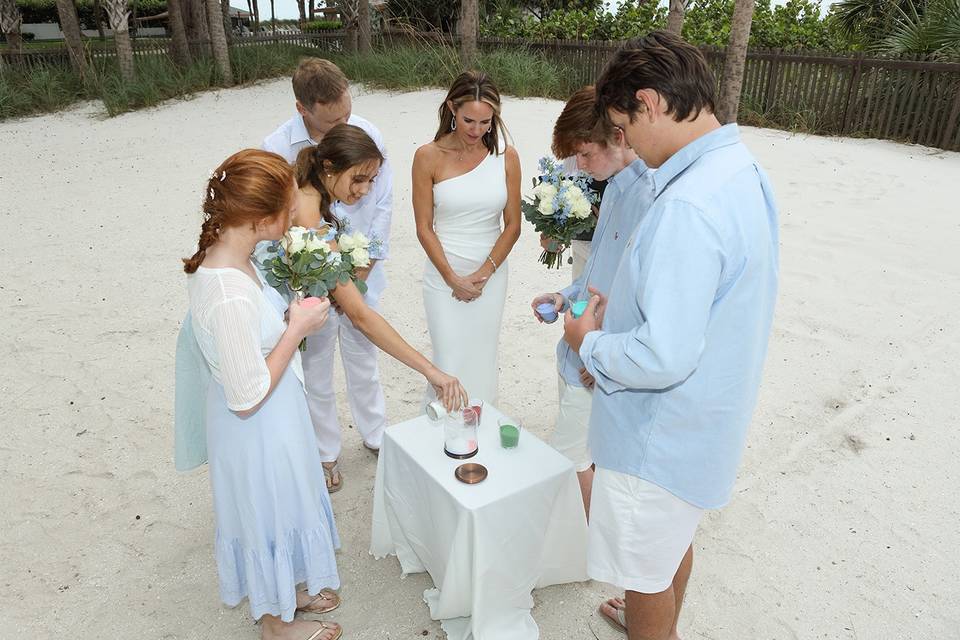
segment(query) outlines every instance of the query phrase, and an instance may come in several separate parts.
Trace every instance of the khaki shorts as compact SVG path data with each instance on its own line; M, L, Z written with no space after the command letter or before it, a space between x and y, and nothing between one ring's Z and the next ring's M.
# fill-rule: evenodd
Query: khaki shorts
M592 392L586 388L568 384L562 377L558 376L559 407L555 430L550 442L554 448L573 462L578 473L591 468L592 461L588 445L588 435L592 396Z

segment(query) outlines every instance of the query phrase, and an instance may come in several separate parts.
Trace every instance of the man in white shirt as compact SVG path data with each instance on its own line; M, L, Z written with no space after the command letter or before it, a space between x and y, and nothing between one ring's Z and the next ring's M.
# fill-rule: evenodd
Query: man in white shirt
M345 315L333 314L319 333L310 337L303 362L309 407L330 491L336 491L342 486L337 462L341 448L341 437L333 386L333 352L339 339L351 411L366 448L378 453L386 424L384 395L379 380L376 347L354 327ZM352 100L347 79L340 69L330 61L317 58L307 58L300 63L292 78L297 114L264 139L262 149L280 154L293 164L300 150L317 144L331 128L345 122L360 127L374 140L386 159L382 134L372 123L352 113ZM374 242L370 248L371 266L359 273L369 286L364 300L375 309L386 283L382 261L388 257L392 204L392 172L389 161L385 159L372 190L354 205L346 205L338 201L333 203L332 212L350 232L361 231Z

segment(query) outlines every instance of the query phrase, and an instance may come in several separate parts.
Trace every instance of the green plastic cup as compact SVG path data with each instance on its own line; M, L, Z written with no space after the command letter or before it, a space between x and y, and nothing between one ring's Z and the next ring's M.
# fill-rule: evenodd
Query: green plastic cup
M586 311L589 301L581 300L582 301L577 301L571 304L571 311L574 318L579 318Z
M505 449L513 449L518 446L521 428L508 419L501 419L499 422L499 430L501 447Z

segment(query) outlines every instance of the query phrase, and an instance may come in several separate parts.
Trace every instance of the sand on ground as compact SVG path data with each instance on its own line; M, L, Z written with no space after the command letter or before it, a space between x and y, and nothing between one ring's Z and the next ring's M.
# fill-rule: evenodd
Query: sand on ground
M94 102L63 113L0 123L0 298L3 304L0 349L0 469L0 638L159 639L258 638L246 605L229 610L218 601L212 549L213 520L207 471L179 476L171 465L174 340L187 303L179 258L194 251L204 179L225 156L253 145L294 112L288 80L212 93L107 120ZM825 138L746 128L742 136L772 177L781 205L782 284L764 383L731 505L706 517L695 542L697 557L680 630L684 639L940 639L960 637L960 514L955 497L960 478L960 406L952 370L960 359L960 271L954 251L960 246L960 154L880 141ZM396 559L376 561L367 553L375 460L349 430L343 460L346 487L332 498L344 544L339 556L344 606L330 617L345 626L347 638L443 637L420 597L432 583L426 574L401 577ZM430 350L420 291L423 254L414 234L409 175L413 151L433 136L441 91L390 94L356 89L355 111L381 126L396 173L392 250L382 312L417 349ZM569 280L569 269L551 273L537 264L538 240L527 224L513 254L501 345L501 408L546 437L555 415L554 347L561 326L539 326L529 317L528 302L538 292L556 290ZM605 584L581 583L538 590L533 613L545 639L618 638L595 614L598 601L615 590ZM522 158L527 187L562 104L556 101L507 99L503 111ZM386 356L380 357L390 423L403 421L417 412L424 381ZM350 423L339 364L337 378L342 422Z

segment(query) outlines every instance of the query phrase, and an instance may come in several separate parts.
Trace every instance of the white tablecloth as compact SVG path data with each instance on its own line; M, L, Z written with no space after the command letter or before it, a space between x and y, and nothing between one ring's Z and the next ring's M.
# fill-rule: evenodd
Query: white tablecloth
M440 621L450 640L528 640L538 638L539 630L531 615L533 588L586 580L586 546L587 526L574 467L568 460L527 431L522 432L518 449L500 449L497 419L502 416L493 406L485 405L478 436L479 452L472 460L453 460L443 453L443 427L422 417L387 428L380 453L374 495L371 552L377 559L395 553L405 574L429 571L436 587L423 593L432 619ZM482 463L490 472L486 480L476 485L465 485L454 478L455 467L467 462Z

